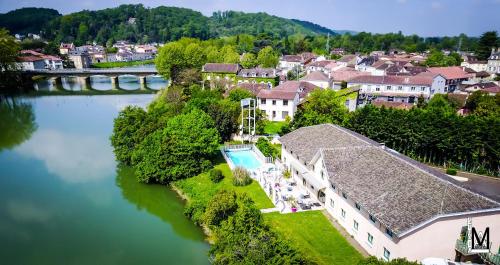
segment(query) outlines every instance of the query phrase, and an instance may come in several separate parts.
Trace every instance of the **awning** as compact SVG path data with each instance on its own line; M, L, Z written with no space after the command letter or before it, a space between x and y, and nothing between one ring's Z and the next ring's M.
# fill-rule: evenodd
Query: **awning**
M308 184L314 186L314 190L320 190L324 188L326 188L326 186L324 183L324 182L319 179L312 173L308 171L301 173L302 178L304 178Z

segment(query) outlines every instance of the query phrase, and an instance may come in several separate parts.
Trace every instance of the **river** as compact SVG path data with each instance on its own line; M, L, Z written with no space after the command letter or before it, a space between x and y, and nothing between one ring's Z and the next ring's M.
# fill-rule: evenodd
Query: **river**
M132 168L117 166L109 139L114 120L120 109L129 104L144 106L153 99L153 95L133 95L103 96L53 96L9 99L0 102L0 263L7 264L209 264L207 254L209 246L204 240L204 232L183 215L183 203L175 193L165 186L140 184L136 181Z

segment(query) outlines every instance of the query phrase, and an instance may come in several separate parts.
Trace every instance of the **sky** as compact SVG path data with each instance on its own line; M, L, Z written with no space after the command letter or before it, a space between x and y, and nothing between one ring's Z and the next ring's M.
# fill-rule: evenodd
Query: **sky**
M4 13L22 7L44 7L56 9L63 14L79 11L83 9L95 10L117 6L121 4L134 4L141 3L147 7L155 7L159 5L185 7L199 11L208 16L215 11L231 10L249 12L264 12L281 17L305 20L336 30L348 30L378 33L396 32L400 30L406 35L415 34L422 36L454 36L463 33L472 36L478 36L486 31L493 30L500 32L500 0L146 0L140 1L124 0L0 0L0 12Z

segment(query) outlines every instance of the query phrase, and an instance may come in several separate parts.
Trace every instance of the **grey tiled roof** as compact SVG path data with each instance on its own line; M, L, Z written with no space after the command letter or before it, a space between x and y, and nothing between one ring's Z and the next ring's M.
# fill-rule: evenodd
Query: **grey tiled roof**
M294 155L297 154L302 161L309 163L317 152L322 148L331 148L351 146L366 146L370 143L377 144L366 137L360 136L358 138L351 135L343 128L329 124L322 124L320 125L304 127L298 129L281 137L280 142L285 146L287 150L292 151Z
M499 208L500 204L468 189L459 182L424 165L392 150L381 146L377 143L352 131L334 125L324 124L308 127L304 127L283 136L280 140L288 151L292 151L294 155L298 155L300 159L309 163L318 151L322 154L329 179L339 189L347 194L348 198L353 200L385 226L398 236L423 223L441 215Z

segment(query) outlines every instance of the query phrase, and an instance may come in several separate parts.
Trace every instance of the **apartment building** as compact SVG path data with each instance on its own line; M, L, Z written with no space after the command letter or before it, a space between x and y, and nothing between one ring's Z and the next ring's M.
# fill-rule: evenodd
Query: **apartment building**
M478 231L484 231L489 226L491 245L490 249L494 252L499 248L500 238L500 203L496 197L482 191L477 187L465 184L447 175L443 174L347 129L331 124L323 124L301 128L281 137L282 149L282 162L290 171L294 180L305 188L324 205L327 212L371 255L387 260L400 257L420 261L428 257L439 257L454 260L460 236L469 219Z

